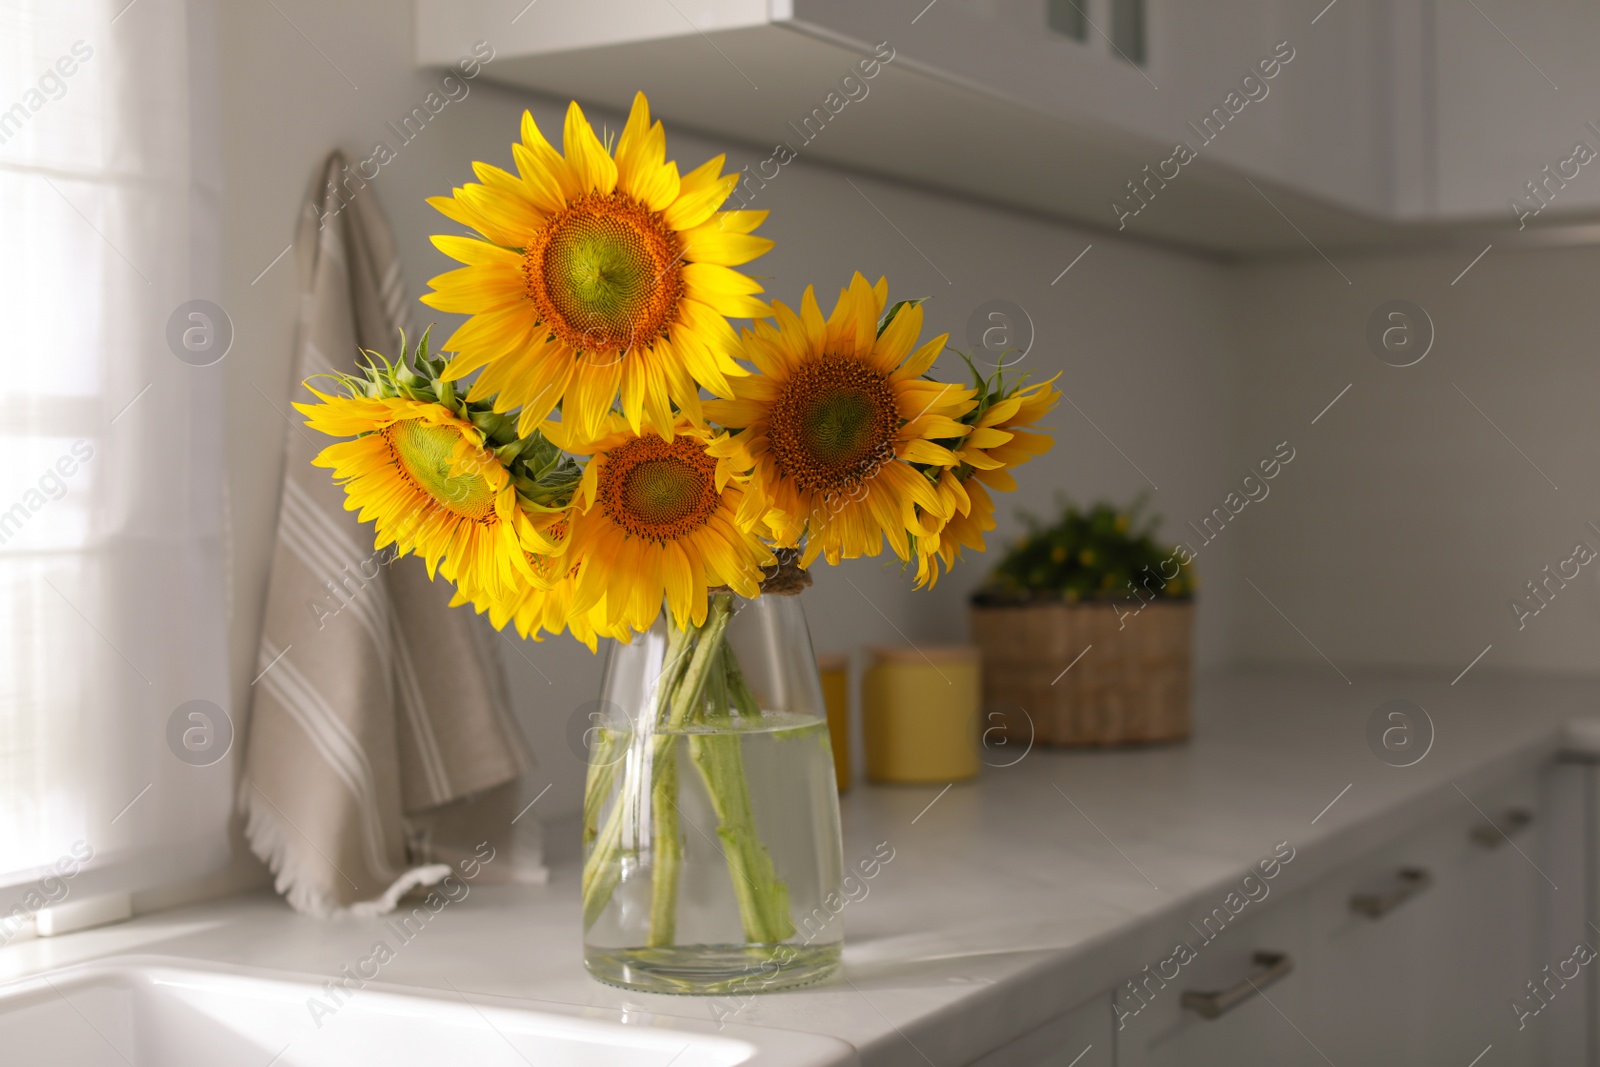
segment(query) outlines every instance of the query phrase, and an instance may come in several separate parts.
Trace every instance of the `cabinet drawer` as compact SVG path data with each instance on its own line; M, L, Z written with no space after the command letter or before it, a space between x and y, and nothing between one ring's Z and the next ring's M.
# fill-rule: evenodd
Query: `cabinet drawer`
M1462 791L1437 819L1291 894L1272 894L1244 908L1213 937L1191 925L1167 931L1173 943L1192 950L1179 969L1160 959L1116 989L1113 1012L1119 1067L1207 1067L1225 1064L1405 1064L1409 1067L1464 1067L1492 1045L1496 1067L1564 1066L1582 1062L1582 1023L1600 961L1563 985L1543 968L1566 964L1576 943L1600 944L1600 930L1585 930L1585 776L1595 772L1551 765L1491 786ZM1554 989L1537 1016L1519 1019L1513 1002L1536 1007L1527 984L1533 979ZM1203 923L1206 901L1188 918Z
M1172 947L1116 992L1113 1019L1120 1067L1233 1067L1240 1064L1271 1064L1275 1067L1326 1067L1323 1060L1294 1027L1308 1015L1305 973L1309 940L1304 892L1284 895L1270 888L1268 894L1223 922L1206 923L1206 905L1195 908L1194 926L1178 925L1167 931ZM1215 900L1221 915L1229 915L1224 889Z
M1510 1003L1539 969L1540 918L1550 886L1539 869L1546 812L1541 808L1538 777L1529 773L1499 787L1460 794L1458 807L1424 828L1321 880L1309 899L1314 966L1306 978L1315 1012L1304 1024L1334 1062L1466 1065L1493 1043L1495 1064L1510 1067L1540 1063L1536 1042L1520 1037Z

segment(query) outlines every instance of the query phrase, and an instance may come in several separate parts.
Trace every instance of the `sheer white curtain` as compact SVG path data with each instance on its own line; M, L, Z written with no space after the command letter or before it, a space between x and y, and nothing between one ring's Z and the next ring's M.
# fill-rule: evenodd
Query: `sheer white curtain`
M71 899L149 887L195 876L226 862L232 755L223 756L228 724L222 541L221 362L227 324L192 300L218 301L216 107L208 5L190 0L0 0L0 296L6 342L0 362L0 916L13 912L29 884L68 868Z

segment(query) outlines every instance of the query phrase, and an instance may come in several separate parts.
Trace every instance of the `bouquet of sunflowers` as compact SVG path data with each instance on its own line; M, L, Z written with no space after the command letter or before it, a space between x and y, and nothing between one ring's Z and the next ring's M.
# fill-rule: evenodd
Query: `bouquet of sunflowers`
M922 338L923 310L916 299L890 303L887 283L855 274L826 315L810 287L794 307L761 299L762 286L738 269L774 245L755 233L768 212L721 209L739 178L717 157L685 174L665 156L665 134L640 93L615 143L602 142L575 102L567 112L560 153L526 113L512 152L516 173L476 162L477 180L429 202L473 236L436 235L434 245L464 266L434 278L427 305L471 317L442 345L448 359L430 354L427 339L392 361L372 352L362 375L340 376L299 408L316 430L341 438L318 456L348 492L347 507L375 525L377 546L418 555L499 629L510 622L524 638L568 630L591 648L664 625L682 667L662 674L657 709L664 720L693 714L708 678L734 683L727 698L736 714L761 714L737 683L738 669L710 665L734 597L755 598L780 569L879 554L885 542L926 587L995 526L989 489L1014 489L1008 469L1048 450L1051 438L1027 429L1059 399L1050 382L1026 386L973 372L971 384L943 383L928 377L947 337ZM751 941L778 942L792 929L758 841L725 834L750 890L739 897ZM586 818L585 915L592 922L617 882L621 816L598 823L595 761ZM744 826L735 755L712 788L725 822ZM754 320L738 333L729 319Z

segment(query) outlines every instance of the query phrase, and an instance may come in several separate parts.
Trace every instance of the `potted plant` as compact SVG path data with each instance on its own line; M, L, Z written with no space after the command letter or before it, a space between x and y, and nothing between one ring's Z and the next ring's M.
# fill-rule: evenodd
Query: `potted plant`
M1176 741L1188 738L1191 728L1193 573L1188 549L1164 550L1154 538L1157 518L1142 519L1143 498L1126 510L1102 502L1084 511L1063 501L1058 520L1048 526L1025 514L1028 530L972 596L971 627L983 658L983 696L987 725L1013 739L1056 745L1101 745Z

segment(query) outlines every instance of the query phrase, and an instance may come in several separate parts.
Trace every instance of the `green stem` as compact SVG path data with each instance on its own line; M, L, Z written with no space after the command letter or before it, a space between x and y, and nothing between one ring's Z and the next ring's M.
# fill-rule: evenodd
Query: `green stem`
M652 873L651 906L647 943L648 947L667 947L674 943L679 880L683 852L678 803L678 766L672 755L677 743L677 735L669 734L653 738L653 763L661 768L653 780L651 806L652 830ZM658 683L654 722L662 722L673 693L690 661L686 653L693 635L692 631L669 629L662 676Z
M741 716L756 720L760 720L762 714L759 704L749 689L737 660L730 647L724 657L726 683L734 704Z
M745 719L759 720L762 712L724 638L731 615L731 597L725 594L712 597L706 622L698 629L669 630L666 662L658 687L651 742L652 891L648 945L663 948L674 943L676 910L683 857L676 754L680 728L696 719L710 726L730 725L730 704ZM778 944L794 934L787 890L757 832L738 732L691 734L688 751L717 816L719 837L738 904L746 940L758 944ZM594 840L583 874L584 920L586 930L604 910L618 882L626 800L618 796ZM586 797L586 836L616 776L593 766Z
M675 942L675 924L679 879L683 853L677 801L678 793L678 767L676 759L669 759L662 774L654 780L652 802L652 894L647 946L654 948L669 947ZM664 738L670 748L677 738Z
M682 680L678 682L672 698L668 726L672 729L677 729L687 722L691 711L695 708L707 678L709 668L715 663L731 616L731 595L721 594L712 598L707 620L698 633L698 639Z
M619 853L623 822L619 812L623 806L620 797L609 814L604 826L596 835L595 842L585 863L582 875L583 929L588 930L603 912L620 877Z
M757 835L742 758L741 739L737 733L695 734L689 738L690 756L703 780L719 822L716 835L721 839L746 939L757 944L775 944L786 940L794 931L789 912L787 887L778 878L770 856Z
M734 859L733 864L743 877L735 881L747 886L750 905L741 913L758 916L757 942L773 944L782 942L793 934L794 928L788 905L787 886L778 879L769 853L760 842L749 801L748 785L737 735L716 739L713 748L727 742L726 751L717 752L711 762L717 765L724 787L713 795L723 799L722 809L730 813L718 830ZM734 704L742 716L758 721L762 715L760 705L748 685L732 649L727 647L724 658L727 685ZM746 919L747 931L752 924Z
M650 782L659 782L675 756L676 732L660 733L662 728L674 732L685 723L698 698L731 617L731 596L725 594L712 597L706 623L696 631L670 631L662 675L657 687L657 722L639 727L650 732L651 754ZM628 805L620 795L612 806L585 862L582 878L584 929L588 929L604 910L620 878L623 828ZM697 637L693 653L686 656L688 643ZM670 799L672 808L677 809L675 792ZM591 768L592 779L597 768ZM665 722L660 721L664 710Z
M690 662L688 655L689 647L697 631L689 629L680 630L669 628L661 678L657 680L656 705L653 713L655 722L661 722L667 710L670 697Z
M625 752L631 741L631 731L608 729L601 733L598 751L591 759L585 789L583 839L588 851L582 877L585 930L597 919L620 876L620 864L614 862L620 842L622 822L615 807L603 828L599 824L599 812L609 796L618 775L625 767Z
M587 776L583 809L583 842L587 847L598 835L598 816L605 799L609 796L621 763L624 749L628 739L624 732L609 729L601 731L596 751L591 752L591 760Z

